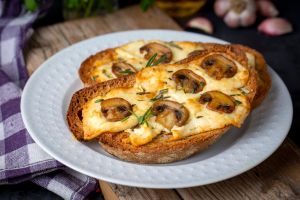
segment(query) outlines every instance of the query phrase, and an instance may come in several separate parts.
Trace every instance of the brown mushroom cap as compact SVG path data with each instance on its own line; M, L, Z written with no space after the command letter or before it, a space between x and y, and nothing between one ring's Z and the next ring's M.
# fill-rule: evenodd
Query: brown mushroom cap
M182 88L183 88L184 92L189 93L197 93L203 90L203 89L206 84L205 79L195 73L191 70L187 69L182 69L177 71L172 75L172 78L175 82L176 84Z
M209 76L219 80L223 78L230 78L234 76L237 72L237 67L235 64L235 63L230 60L219 54L215 54L208 56L202 61L201 66L206 72Z
M132 65L125 62L120 62L116 63L113 63L112 67L112 71L115 76L120 77L126 75L132 74L137 72L137 71Z
M235 107L235 101L232 97L225 94L219 91L210 91L202 94L199 100L201 104L209 103L207 105L208 110L209 109L217 112L224 113L231 113L234 111Z
M145 51L147 52L144 57L144 58L148 60L149 59L156 53L157 53L155 60L156 61L165 54L166 58L162 63L169 63L172 59L173 55L171 50L170 48L166 46L155 42L152 42L145 45L140 48L140 53L144 53Z
M152 107L152 111L153 113L156 117L156 121L161 124L165 127L170 130L174 126L183 126L188 119L189 117L189 113L187 109L181 104L177 102L168 100L159 100L154 103Z
M195 50L191 52L186 56L188 57L192 57L202 54L200 53L204 53L202 52L206 50Z
M110 122L114 122L119 121L130 115L131 115L131 106L129 102L122 98L111 98L109 99L103 100L101 103L101 111L105 118Z

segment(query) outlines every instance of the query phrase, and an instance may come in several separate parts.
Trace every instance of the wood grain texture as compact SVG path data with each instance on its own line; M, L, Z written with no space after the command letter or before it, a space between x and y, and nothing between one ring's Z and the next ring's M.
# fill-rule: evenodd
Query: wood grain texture
M237 200L244 199L255 200L259 199L274 200L279 200L283 199L292 200L300 199L300 149L291 140L287 139L283 144L272 156L255 168L236 177L217 183L204 186L184 189L175 189L161 190L138 188L123 186L100 181L101 188L106 199L113 200L136 200L134 199L149 200L163 199L172 200L188 200L205 199L218 200L229 199ZM137 5L119 11L113 14L109 15L71 21L41 28L35 31L28 44L25 51L25 58L29 73L32 74L39 65L55 53L64 48L72 44L88 38L112 32L136 29L142 29L153 28L181 30L179 26L170 18L156 8L152 8L147 13L142 13Z

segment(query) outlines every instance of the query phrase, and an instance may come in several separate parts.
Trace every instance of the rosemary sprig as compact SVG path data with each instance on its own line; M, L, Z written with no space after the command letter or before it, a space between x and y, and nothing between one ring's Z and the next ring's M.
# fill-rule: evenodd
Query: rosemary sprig
M165 54L161 56L157 61L152 64L152 66L155 66L159 64L164 62L167 58L166 54Z
M242 104L242 102L238 100L235 100L235 104L238 105Z
M103 101L103 99L98 99L93 102L95 103L99 103Z
M170 98L170 96L164 96L164 93L165 95L168 91L168 89L163 89L159 91L158 96L157 94L154 98L150 99L150 101L154 101L161 100L168 98Z
M94 75L96 76L92 76L91 78L93 81L97 81L95 80L100 76L98 75Z
M162 55L156 62L155 59L156 58L158 54L156 52L148 61L146 65L146 67L155 66L159 64L164 62L167 58L166 54Z
M125 69L125 70L118 72L125 75L133 74L134 72L130 70L132 69Z
M234 96L240 96L240 94L233 94L229 95L233 97Z
M138 92L135 94L139 95L150 94L150 92L146 92L146 91L143 87L139 87L142 89L142 92Z
M103 69L102 71L104 75L108 77L108 78L112 78L112 76L105 70L107 69Z
M168 44L170 46L177 48L181 50L183 50L183 48L176 44L172 41L168 42L165 43Z
M121 120L121 122L123 122L127 120L130 116L130 115L126 117Z
M140 125L141 125L145 123L146 123L147 127L148 125L147 119L148 120L152 115L153 117L152 108L151 106L142 116L138 116L137 114L132 111L128 111L137 118L139 126Z
M146 67L148 67L152 66L152 64L155 59L157 55L157 53L155 53L148 61L146 65Z

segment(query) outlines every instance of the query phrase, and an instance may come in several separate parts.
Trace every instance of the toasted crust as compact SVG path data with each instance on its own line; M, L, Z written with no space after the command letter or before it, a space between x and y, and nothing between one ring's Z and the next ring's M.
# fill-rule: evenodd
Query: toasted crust
M184 159L200 151L204 150L212 144L226 132L230 127L224 127L224 128L206 132L195 135L190 136L186 138L179 140L172 140L167 136L161 135L156 138L150 143L146 145L136 147L125 141L129 141L128 133L124 132L120 133L108 133L102 134L99 138L99 142L103 149L104 149L111 154L123 160L134 162L143 163L168 163Z
M99 61L104 64L107 63L114 61L116 56L115 49L116 48L112 48L99 52L94 55L92 55L85 60L81 65L78 72L81 80L85 85L86 86L90 86L95 84L95 82L91 77L95 68L94 66L96 61Z
M235 44L231 46L241 49L244 52L248 52L254 55L255 57L255 69L257 73L257 91L252 104L252 108L254 108L260 105L267 95L272 83L271 78L268 71L266 62L262 54L255 50L249 47L238 44Z

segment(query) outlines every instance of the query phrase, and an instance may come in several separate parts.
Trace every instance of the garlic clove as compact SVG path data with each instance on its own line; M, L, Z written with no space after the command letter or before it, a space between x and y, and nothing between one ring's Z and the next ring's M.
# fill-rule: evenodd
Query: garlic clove
M250 25L254 24L256 20L256 16L255 9L249 9L245 10L245 11L241 13L240 20L240 25L244 27L250 26Z
M293 29L291 23L285 19L276 17L278 18L269 18L262 21L258 27L258 30L263 33L270 36L277 36L289 33L293 31Z
M222 17L229 11L231 6L231 2L228 0L216 0L214 4L214 10L216 15L220 17Z
M203 31L207 33L212 34L213 32L213 26L211 22L206 18L202 17L197 17L195 18L194 18L189 21L188 22L186 26L190 28L195 28Z
M278 15L279 13L278 9L275 6L271 1L265 0L260 0L256 2L258 10L260 13L262 15L266 17L274 17Z
M239 26L240 24L240 18L239 14L231 10L232 11L230 11L225 15L224 20L224 21L228 27L235 28Z

